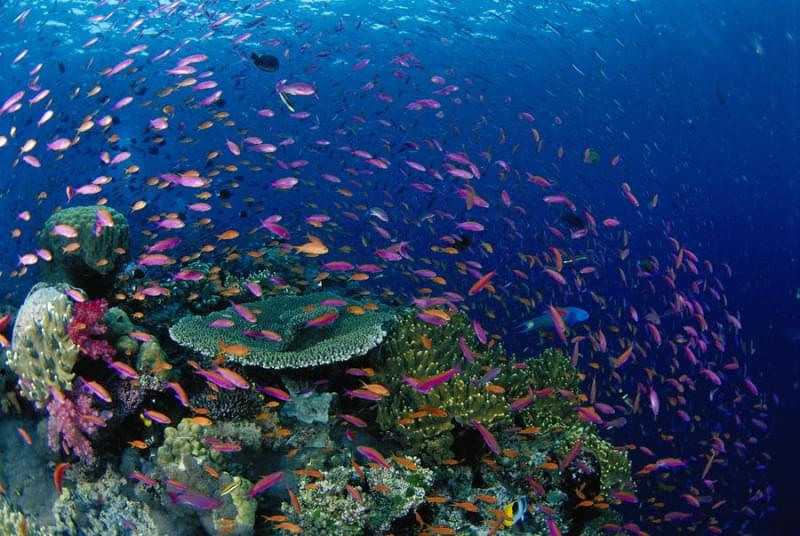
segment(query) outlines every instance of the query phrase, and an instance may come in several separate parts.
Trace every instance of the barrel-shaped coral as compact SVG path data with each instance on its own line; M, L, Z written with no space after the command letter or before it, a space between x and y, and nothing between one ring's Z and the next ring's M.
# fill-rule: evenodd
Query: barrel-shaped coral
M40 248L49 250L52 255L52 261L48 263L40 263L43 275L47 281L65 281L84 288L98 279L116 273L127 254L129 243L129 228L127 219L124 215L110 207L92 205L67 208L54 213L45 223L39 235Z
M30 401L41 402L50 396L49 387L67 390L71 388L74 375L72 370L79 354L79 348L70 338L67 327L72 314L72 304L61 288L38 284L29 293L17 316L14 327L11 350L7 353L8 366L17 374L21 394Z

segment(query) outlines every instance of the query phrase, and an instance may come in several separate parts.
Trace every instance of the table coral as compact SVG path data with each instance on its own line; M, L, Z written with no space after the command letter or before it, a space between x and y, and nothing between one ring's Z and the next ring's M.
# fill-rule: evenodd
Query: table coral
M324 303L341 302L349 306L360 307L359 303L332 293L310 293L312 294L275 296L247 304L247 308L256 315L256 323L247 322L232 308L203 317L187 315L169 329L174 341L210 358L221 352L221 346L247 349L239 352L225 352L229 359L241 364L270 369L303 368L341 362L365 354L382 342L386 334L383 326L395 317L389 310L375 311L359 310L360 315L342 311L330 326L308 326L308 322L339 309ZM219 327L209 328L214 322Z

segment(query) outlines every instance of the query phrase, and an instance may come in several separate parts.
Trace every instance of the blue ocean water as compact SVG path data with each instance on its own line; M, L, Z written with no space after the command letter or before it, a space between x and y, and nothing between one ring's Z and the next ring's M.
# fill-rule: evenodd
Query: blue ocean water
M329 418L351 413L364 423L333 426L327 445L366 467L371 459L356 447L364 444L423 466L434 475L422 494L450 502L421 501L386 526L360 525L350 533L485 533L491 529L493 503L476 500L490 488L496 501L525 496L530 517L493 529L518 534L590 534L578 500L590 500L591 520L614 511L597 533L671 533L788 534L800 529L791 502L798 473L794 456L800 341L800 246L798 6L790 0L759 3L737 0L696 3L620 2L21 2L0 8L7 35L0 39L0 168L7 246L0 254L1 282L11 356L23 330L17 312L38 281L67 282L73 307L102 298L132 318L131 356L109 332L81 341L73 385L60 384L69 401L92 395L105 431L83 429L94 458L48 444L46 422L56 422L59 394L45 388L37 400L18 365L5 370L4 438L0 476L9 508L25 512L30 523L88 535L103 506L84 507L81 515L53 514L52 472L60 467L73 496L109 469L126 481L112 490L157 518L174 512L179 520L170 530L218 534L252 532L253 523L219 524L233 491L177 478L155 452L166 443L164 429L198 413L175 403L176 383L194 397L228 389L218 377L203 383L196 373L231 364L255 397L258 385L336 396ZM466 453L453 449L454 461L403 445L403 434L378 422L389 400L352 397L361 377L342 375L345 368L372 369L389 384L389 365L372 355L329 369L302 369L289 377L236 361L271 335L252 336L252 346L227 350L213 341L209 357L168 330L182 315L246 308L224 318L241 323L260 295L285 294L288 290L305 295L324 289L344 298L327 330L364 313L362 305L412 309L421 325L434 327L460 309L471 322L463 333L478 355L492 352L481 331L523 366L548 347L561 348L581 372L579 393L542 393L534 398L576 397L577 421L595 424L598 435L626 452L632 464L630 483L587 497L567 491L572 504L549 496L566 488L568 461L555 476L518 460L534 457L513 430L538 424L517 416L509 371L498 372L505 415L492 423L457 414L439 418L452 422L455 441L474 440ZM256 533L319 529L291 504L291 489L308 513L313 490L292 470L315 469L330 475L345 462L300 439L279 443L263 428L266 463L252 445L231 462L215 462L223 480L282 474L282 484L252 498ZM568 305L588 311L586 322L519 335L512 328L529 318L555 316ZM381 509L375 482L350 476L351 491L334 491L366 506L357 516L364 520ZM80 264L96 239L120 232L121 220L108 207L118 210L129 224L129 244ZM21 456L49 499L47 508L35 504L10 456ZM48 217L75 206L91 206L87 231L75 221L56 231ZM456 352L432 370L466 378L471 362ZM426 396L411 369L387 398ZM154 337L162 347L156 373L134 354ZM134 390L112 362L127 364L154 383ZM497 482L447 487L458 470ZM146 533L143 515L115 525L119 533ZM275 408L278 422L299 437L303 426ZM92 340L114 345L114 357L92 354ZM599 457L581 436L574 457ZM568 454L536 443L558 465ZM102 400L90 381L109 387L111 401ZM275 57L260 70L251 54Z

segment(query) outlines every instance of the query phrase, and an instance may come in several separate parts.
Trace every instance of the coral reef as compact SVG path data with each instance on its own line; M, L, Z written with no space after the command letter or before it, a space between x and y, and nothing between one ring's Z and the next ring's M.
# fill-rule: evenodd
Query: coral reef
M305 476L298 478L299 491L296 495L301 508L299 512L289 503L282 503L281 508L290 520L304 528L305 532L343 536L363 534L365 530L369 533L384 533L389 530L393 521L415 511L422 503L434 480L434 471L420 466L410 469L393 462L388 469L370 466L364 469L365 480L361 480L351 466L336 467L322 473L322 477L313 480ZM419 461L408 459L406 463Z
M76 455L83 461L90 463L94 461L94 453L89 437L105 425L105 421L111 416L109 412L105 411L101 413L92 407L92 398L85 394L80 392L70 392L66 393L55 393L47 408L49 414L48 423L48 444L53 451L57 452L62 448L69 455Z
M255 322L248 322L232 308L203 317L193 316L184 317L169 329L174 341L210 358L224 352L233 362L270 369L303 368L341 362L364 354L381 343L386 334L383 327L394 315L388 311L367 311L356 302L345 300L332 292L311 294L276 296L248 304L248 309L255 317ZM326 315L338 314L337 308L325 302L342 304L356 309L341 313L330 325L311 326L307 324ZM220 350L222 345L237 348L238 352Z
M56 532L50 528L42 526L37 522L11 506L4 496L0 495L0 534L5 535L48 536L55 536Z
M258 393L252 390L241 390L243 389L211 391L208 387L191 395L190 400L192 406L206 408L211 419L218 420L250 420L260 413L263 403Z
M234 475L225 470L224 453L210 448L214 441L236 441L247 447L257 449L260 445L260 430L251 423L216 423L208 430L184 418L175 429L170 427L165 430L164 444L156 451L157 466L153 474L186 485L190 491L200 493L220 502L219 507L207 512L181 507L182 515L190 517L199 516L202 523L210 534L251 534L255 523L256 501L247 494L253 484L240 475ZM162 496L162 503L167 507L166 498ZM219 469L209 469L215 466Z
M14 325L11 349L7 357L8 367L17 374L20 391L23 396L31 401L40 402L50 397L49 388L53 387L64 390L70 390L74 376L72 371L79 354L79 348L69 337L67 326L72 313L72 304L61 288L49 286L45 284L37 284L32 288L19 312Z
M467 329L468 323L464 315L455 315L445 326L432 326L419 320L412 313L406 313L396 320L389 336L377 356L375 380L388 388L392 395L379 401L377 421L383 431L401 442L410 452L424 456L424 461L440 462L452 456L451 447L457 425L468 427L472 421L478 421L486 427L510 423L508 404L500 389L486 388L491 383L482 379L492 369L498 368L507 374L498 373L496 380L502 387L504 379L513 377L500 349L484 347ZM426 394L416 391L404 378L425 379L457 366L461 371L451 379ZM461 336L474 351L481 350L481 355L471 364L463 357L459 340Z
M282 413L287 416L292 417L305 424L322 423L327 423L329 419L329 410L334 398L334 394L329 392L321 393L309 388L301 389L300 386L288 379L283 379L286 386L291 397L283 406Z
M65 487L53 508L53 515L55 519L55 529L70 534L79 534L87 536L126 536L130 535L145 536L157 536L165 533L163 528L158 525L146 503L129 496L125 489L126 485L125 479L108 468L101 479L96 482L80 480L74 488Z
M111 276L116 273L127 254L129 238L129 228L127 219L124 215L110 207L92 206L80 206L63 209L51 215L45 223L39 235L39 247L51 251L53 261L41 264L44 280L53 282L64 281L89 291L92 295L96 294L95 289L109 287L112 281ZM99 210L111 215L113 226L97 226ZM78 244L79 248L65 247L69 244Z
M68 332L72 340L81 350L85 354L95 360L101 359L107 361L112 361L116 353L115 348L104 338L108 330L103 320L108 310L108 302L104 299L76 302L73 306L73 313L68 325Z

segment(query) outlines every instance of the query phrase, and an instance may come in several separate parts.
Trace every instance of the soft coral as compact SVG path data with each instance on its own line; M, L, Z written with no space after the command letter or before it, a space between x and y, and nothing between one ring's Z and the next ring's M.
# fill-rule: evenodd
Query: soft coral
M99 429L110 416L110 412L105 411L100 413L93 407L91 397L77 390L65 393L54 391L52 400L48 403L47 408L49 415L47 426L48 432L48 443L51 449L58 452L62 447L67 454L74 454L84 461L90 463L94 461L94 453L89 437Z
M68 326L68 333L73 342L78 345L85 354L96 360L101 358L107 361L112 361L116 352L109 342L103 338L108 328L103 322L103 318L108 309L108 302L104 299L84 301L73 304L73 315Z

